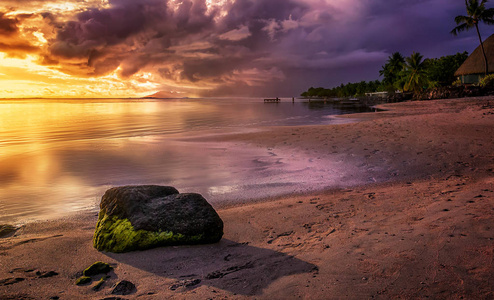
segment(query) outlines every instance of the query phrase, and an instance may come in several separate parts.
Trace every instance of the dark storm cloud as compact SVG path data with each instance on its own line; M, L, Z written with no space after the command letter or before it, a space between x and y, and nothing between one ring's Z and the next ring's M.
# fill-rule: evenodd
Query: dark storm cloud
M109 9L90 9L77 15L77 21L68 21L58 33L57 40L51 47L52 53L56 55L69 58L78 57L89 57L93 50L103 47L124 43L129 36L143 31L147 21L155 17L156 11L148 8L158 5L156 1L140 2L120 1L112 1L113 7Z
M162 63L180 64L182 68L181 78L193 82L206 79L218 82L217 77L240 68L250 60L261 57L268 47L275 33L264 30L270 22L276 22L296 17L309 8L305 5L287 0L259 1L251 1L241 0L233 2L224 8L229 13L224 17L218 19L219 9L208 10L205 1L184 1L175 9L171 9L166 1L147 0L143 1L113 0L110 7L105 9L89 9L76 15L75 20L67 22L58 32L57 36L50 49L52 55L64 59L86 59L89 69L83 68L82 72L91 72L95 75L101 75L112 71L119 66L123 69L120 74L125 77L130 76L146 66ZM238 39L220 38L222 34L237 30L244 25L247 32L246 38ZM204 47L197 49L193 48L196 43L204 43ZM236 52L231 49L240 49L242 57Z
M390 52L395 51L402 51L408 54L412 51L416 51L427 52L426 55L441 55L435 50L440 44L443 49L447 50L447 46L442 43L455 43L455 38L449 33L455 25L453 20L456 15L464 13L464 1L434 0L408 1L382 1L377 1L368 7L369 11L366 19L363 23L368 25L364 27L364 34L359 40L363 43L372 47L378 47ZM452 54L447 52L440 51L444 54ZM365 24L357 24L361 26ZM450 49L453 51L457 49Z

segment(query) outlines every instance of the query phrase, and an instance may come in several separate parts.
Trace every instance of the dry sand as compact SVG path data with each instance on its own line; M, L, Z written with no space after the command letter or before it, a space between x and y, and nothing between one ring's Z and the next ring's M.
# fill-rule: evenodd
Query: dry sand
M388 111L348 117L362 119L356 123L327 126L285 127L271 128L261 132L219 137L215 139L283 151L303 151L314 159L336 159L349 164L357 177L374 183L324 191L316 194L292 196L217 210L225 223L225 235L220 243L211 245L159 248L146 251L121 254L103 253L92 248L91 238L96 220L96 214L86 214L66 219L28 224L11 237L0 239L0 299L103 299L110 296L111 286L121 279L135 283L138 291L122 299L352 299L377 298L492 299L494 283L494 105L494 98L463 99L404 103L384 105ZM109 278L98 292L92 290L96 280L91 285L79 286L73 284L81 271L95 261L105 261L115 266ZM55 276L43 278L43 274Z

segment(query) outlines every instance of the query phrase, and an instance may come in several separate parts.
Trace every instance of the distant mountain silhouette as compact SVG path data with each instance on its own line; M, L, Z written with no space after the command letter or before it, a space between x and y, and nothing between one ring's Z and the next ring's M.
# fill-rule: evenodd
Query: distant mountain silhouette
M144 98L162 98L160 99L167 98L187 98L188 95L185 93L176 93L163 91L159 91L151 95L143 97Z

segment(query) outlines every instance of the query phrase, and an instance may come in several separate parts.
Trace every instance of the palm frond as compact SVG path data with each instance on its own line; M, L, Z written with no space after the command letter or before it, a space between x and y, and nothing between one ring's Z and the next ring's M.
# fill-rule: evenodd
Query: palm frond
M473 18L469 16L465 16L459 15L460 16L456 16L455 19L454 19L457 25L464 23L471 24L473 25Z
M454 28L450 33L456 36L457 34L458 36L458 33L468 30L473 27L468 25L469 24L463 23L465 24L462 24Z
M482 16L482 20L494 19L494 8L490 8L485 10Z
M490 19L492 18L488 19L482 19L483 22L488 25L494 25L494 19Z

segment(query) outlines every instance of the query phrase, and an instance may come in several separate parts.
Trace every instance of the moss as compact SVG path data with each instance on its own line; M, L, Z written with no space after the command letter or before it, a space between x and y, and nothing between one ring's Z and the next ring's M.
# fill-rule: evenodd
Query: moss
M112 268L109 264L102 262L99 261L92 264L92 265L84 270L83 273L84 276L91 276L99 274L106 273L110 272Z
M82 276L78 278L75 283L77 285L83 285L91 282L92 281L91 277L86 276Z
M195 244L205 242L214 241L216 237L209 237L206 239L203 234L192 236L186 236L182 234L169 231L165 231L155 232L143 230L135 230L128 219L120 219L115 216L108 217L105 213L100 212L98 221L93 239L93 245L97 250L118 253L136 250L142 250L159 246L163 246L185 244Z

